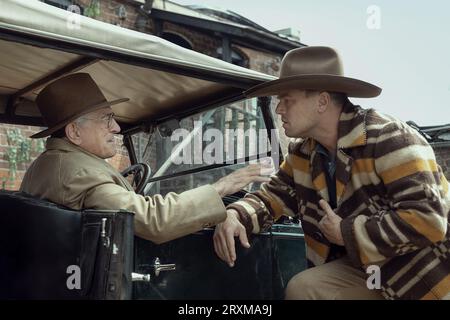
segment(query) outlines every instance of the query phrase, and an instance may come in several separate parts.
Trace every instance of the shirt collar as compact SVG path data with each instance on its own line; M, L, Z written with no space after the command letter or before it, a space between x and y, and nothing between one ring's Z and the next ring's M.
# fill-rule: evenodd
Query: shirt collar
M327 157L329 157L329 153L327 149L319 143L316 143L315 151L318 153L319 153Z
M105 160L97 156L78 146L65 139L59 138L48 138L46 142L46 150L59 150L71 152L81 152L87 154L87 155L103 161L105 161Z

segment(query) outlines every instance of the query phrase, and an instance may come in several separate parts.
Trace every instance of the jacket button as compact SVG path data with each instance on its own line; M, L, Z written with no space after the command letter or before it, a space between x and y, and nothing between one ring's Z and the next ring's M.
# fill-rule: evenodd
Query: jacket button
M323 238L323 236L321 232L320 232L317 231L313 233L313 238L318 241L322 240Z

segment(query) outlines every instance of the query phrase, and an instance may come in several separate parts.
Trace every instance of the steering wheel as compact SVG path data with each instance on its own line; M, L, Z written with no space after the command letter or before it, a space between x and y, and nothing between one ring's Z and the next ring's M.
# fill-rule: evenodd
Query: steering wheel
M127 177L131 174L135 175L132 182L132 186L134 187L136 193L139 194L143 195L143 192L148 180L149 180L151 173L151 169L149 165L145 163L138 163L130 166L121 172L121 175L126 178Z

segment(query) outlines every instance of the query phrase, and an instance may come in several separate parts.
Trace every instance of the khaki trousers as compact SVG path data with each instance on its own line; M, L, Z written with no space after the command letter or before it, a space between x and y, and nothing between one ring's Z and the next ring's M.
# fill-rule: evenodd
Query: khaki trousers
M378 300L383 299L379 290L369 290L366 285L367 274L360 270L353 267L346 256L328 263L315 267L306 270L297 274L290 280L286 289L285 296L285 300L316 300L320 299L329 300Z

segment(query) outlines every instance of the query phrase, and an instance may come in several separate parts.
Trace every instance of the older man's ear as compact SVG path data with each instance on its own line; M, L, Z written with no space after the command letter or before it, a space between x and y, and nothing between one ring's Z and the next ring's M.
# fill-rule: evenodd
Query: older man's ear
M82 139L80 134L79 129L75 122L72 122L67 125L66 124L65 130L66 136L70 142L74 143L75 145L79 145L82 143Z

